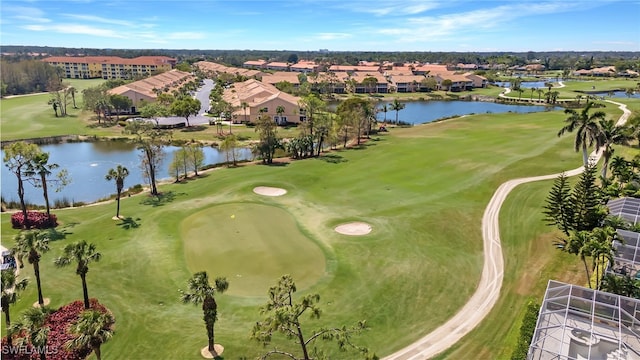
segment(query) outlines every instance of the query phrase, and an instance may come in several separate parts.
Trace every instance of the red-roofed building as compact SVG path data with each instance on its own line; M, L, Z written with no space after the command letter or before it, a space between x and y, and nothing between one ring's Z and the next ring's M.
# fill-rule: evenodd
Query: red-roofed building
M279 124L294 123L299 123L305 120L305 116L302 113L299 104L299 98L295 96L279 91L275 86L252 79L240 83L236 83L224 91L223 98L226 102L230 103L236 109L232 114L232 120L234 123L247 122L256 122L260 115L264 114L269 116ZM277 111L280 106L285 110L279 115Z
M143 56L131 59L112 56L88 56L84 57L64 56L53 56L41 60L62 69L66 78L79 78L84 79L91 78L118 79L122 78L127 79L137 76L146 76L154 73L167 71L172 69L176 63L176 59L163 56Z

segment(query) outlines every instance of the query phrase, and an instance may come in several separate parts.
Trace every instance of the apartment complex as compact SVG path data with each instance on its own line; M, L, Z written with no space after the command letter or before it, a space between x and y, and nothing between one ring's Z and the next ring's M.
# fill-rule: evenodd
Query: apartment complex
M85 79L92 78L115 79L129 79L138 76L147 76L158 72L162 72L170 70L176 65L176 59L164 56L143 56L130 59L113 56L89 56L85 57L63 56L54 56L43 59L43 61L64 70L63 74L67 78Z
M229 88L224 91L223 99L234 107L235 110L232 115L232 120L234 123L247 122L256 122L262 114L269 116L279 124L294 123L299 123L305 120L304 111L301 111L299 104L299 98L278 90L275 86L258 81L253 78L244 82L234 84Z
M108 93L111 95L120 95L128 97L132 102L134 107L140 107L142 104L156 101L158 94L163 93L171 93L175 90L179 90L185 84L191 81L195 81L196 77L190 73L174 69L169 71L134 82L129 83L109 90ZM134 108L131 112L135 112Z

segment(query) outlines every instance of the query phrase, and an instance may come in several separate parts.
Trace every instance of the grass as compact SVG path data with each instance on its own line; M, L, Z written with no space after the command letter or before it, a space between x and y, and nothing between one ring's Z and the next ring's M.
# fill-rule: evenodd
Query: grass
M281 209L294 219L299 231L315 241L327 253L323 276L306 290L322 294L323 317L313 325L350 324L365 318L372 328L359 340L380 354L388 354L438 326L459 309L472 294L479 279L482 264L481 215L497 184L513 177L553 172L578 165L581 158L570 149L571 137L559 138L554 135L565 114L559 112L518 115L510 114L472 116L408 129L394 129L391 133L368 142L363 148L336 152L339 162L314 159L294 162L284 167L253 166L216 170L193 182L163 186L164 200L153 202L143 195L122 199L122 213L132 218L122 223L112 221L114 203L56 212L68 239L52 243L52 254L44 254L41 269L45 294L56 307L81 296L80 281L69 269L54 269L50 262L65 244L82 238L96 243L103 256L103 262L93 265L88 277L90 294L112 309L118 320L118 335L105 346L104 353L111 357L172 357L195 358L206 340L199 309L179 304L177 289L184 288L195 260L189 260L189 239L182 237L192 216L211 218L212 230L203 232L208 240L234 243L224 224L230 215L207 215L209 210L228 204L260 204ZM260 318L258 306L266 301L263 296L243 296L230 293L218 297L220 308L217 338L231 358L257 356L262 348L248 340L251 324ZM336 224L357 219L372 224L374 232L364 237L341 236L332 230ZM257 185L279 186L290 190L286 196L275 198L259 197L250 190ZM227 276L233 290L235 273L224 273L225 265L210 261L211 276ZM15 314L31 304L36 297L33 285L14 309ZM8 226L8 215L2 215L2 239L11 239L16 232ZM242 231L258 232L262 221L244 221ZM243 261L248 265L263 259L254 253ZM235 252L247 253L246 245L238 242ZM275 284L277 276L264 286ZM566 163L548 160L565 159Z
M195 213L181 220L180 224L186 262L191 272L204 271L227 274L234 285L229 290L229 294L243 296L261 296L267 293L271 282L283 274L288 273L295 279L300 291L314 284L324 275L326 260L320 247L298 229L295 220L286 210L273 206L261 204L232 203L214 206ZM247 262L246 259L259 259L259 261Z
M195 181L161 186L163 196L153 199L144 194L121 200L125 221L112 221L114 203L56 211L66 238L52 243L52 252L42 256L41 270L44 294L57 307L81 297L80 280L71 269L54 269L52 262L65 244L83 239L95 242L104 259L92 265L88 275L89 293L111 309L117 318L117 335L103 347L103 353L112 358L174 358L197 359L206 339L200 308L180 304L178 289L184 289L191 272L206 266L212 276L226 276L230 281L229 293L216 297L220 308L215 340L225 346L225 358L255 358L264 348L248 339L252 324L261 318L258 307L266 302L266 294L242 293L251 286L238 281L232 265L244 265L249 269L259 263L274 273L272 280L260 280L262 289L274 284L282 271L294 273L301 267L298 259L289 257L287 246L300 246L296 253L308 262L305 252L323 263L320 276L317 264L303 264L313 274L300 276L300 293L320 292L323 315L319 321L306 320L305 329L348 324L365 319L371 328L356 340L382 355L395 351L443 323L465 303L477 286L482 266L481 216L497 185L511 178L558 172L579 166L581 157L572 150L572 135L558 138L556 134L566 116L561 111L529 114L485 114L390 131L355 149L338 151L320 158L293 162L283 166L253 166L213 170ZM507 358L516 338L524 303L531 298L540 299L548 277L581 281L580 262L555 250L550 244L555 234L541 223L540 209L551 182L522 185L510 196L500 217L506 264L505 281L499 302L486 321L441 358L463 358L471 353L487 359ZM353 220L372 223L373 233L360 237L343 236L333 232L334 225ZM286 196L274 198L258 196L250 190L259 184L287 188ZM13 316L31 305L38 295L32 284L12 311ZM9 248L17 231L10 228L8 214L1 214L3 244ZM258 242L268 224L286 227L267 235L270 245ZM242 228L233 228L229 212L243 219ZM33 279L32 268L27 264L22 272ZM621 114L617 109L606 107L611 116ZM270 260L260 255L268 248ZM263 250L252 254L252 246ZM278 346L291 347L283 340ZM340 357L331 347L329 354Z

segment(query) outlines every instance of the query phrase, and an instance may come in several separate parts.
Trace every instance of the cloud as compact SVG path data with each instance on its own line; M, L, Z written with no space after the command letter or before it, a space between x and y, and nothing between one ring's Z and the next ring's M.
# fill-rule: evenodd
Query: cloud
M319 33L314 36L314 39L321 40L329 40L344 39L349 38L353 35L346 33Z
M3 17L8 17L12 19L20 20L22 22L26 21L40 23L47 23L52 21L47 18L45 12L38 8L33 7L15 6L3 6L2 10L3 14Z
M130 27L134 27L135 25L133 22L115 19L101 17L93 15L74 14L70 14L62 14L63 16L77 20L84 20L93 23L100 23Z
M426 0L397 1L389 0L384 1L368 2L361 1L344 3L335 7L356 12L372 14L376 16L402 16L419 14L442 6L440 1Z
M172 32L174 33L169 33L166 37L167 39L176 40L186 40L203 39L206 37L204 33L196 32Z
M519 18L540 15L564 12L574 9L578 5L570 2L556 2L538 3L526 2L513 5L504 5L463 12L445 14L433 16L409 17L405 19L402 26L384 28L377 31L379 34L399 37L398 41L407 42L415 42L429 40L443 40L448 37L457 36L464 33L471 33L483 30L493 30L498 29L502 26Z
M66 24L44 25L27 25L21 26L21 28L32 31L47 31L68 34L78 34L114 38L127 38L127 36L122 35L111 29L106 29L79 24Z

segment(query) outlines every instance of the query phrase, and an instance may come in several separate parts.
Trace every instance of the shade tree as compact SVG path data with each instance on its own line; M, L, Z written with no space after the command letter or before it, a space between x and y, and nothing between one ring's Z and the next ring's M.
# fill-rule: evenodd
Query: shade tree
M49 153L43 152L39 152L27 165L27 169L25 172L26 179L36 188L42 188L43 192L43 197L45 202L47 218L51 218L50 209L50 205L48 193L49 184L55 186L55 192L61 191L71 180L65 168L56 173L55 178L51 178L53 171L59 168L59 165L55 163L49 163Z
M23 226L26 230L30 228L25 199L25 195L24 182L28 176L29 165L41 154L41 150L37 145L20 141L11 144L4 149L5 153L3 158L3 162L10 172L16 176L18 185L18 189L17 190L23 216Z
M160 193L158 193L156 181L158 169L162 161L164 155L163 148L165 144L169 141L172 133L153 128L153 124L140 120L135 121L130 121L125 128L125 133L134 135L139 150L141 150L141 166L145 175L148 179L151 188L150 192L152 196L156 196Z

